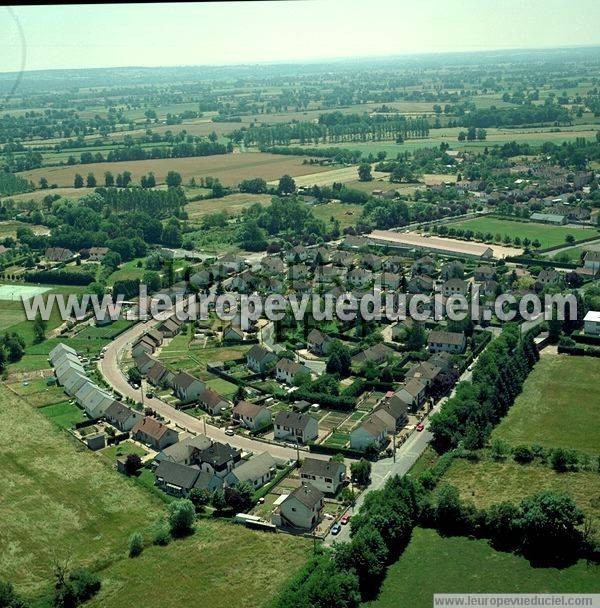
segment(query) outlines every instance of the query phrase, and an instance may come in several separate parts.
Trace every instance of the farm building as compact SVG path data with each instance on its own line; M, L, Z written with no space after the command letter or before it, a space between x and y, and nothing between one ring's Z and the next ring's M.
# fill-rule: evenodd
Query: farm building
M450 256L457 256L478 259L491 259L495 256L493 249L485 244L468 241L463 241L432 236L425 236L414 233L406 232L402 233L385 230L375 230L367 236L371 245L404 249L417 249Z

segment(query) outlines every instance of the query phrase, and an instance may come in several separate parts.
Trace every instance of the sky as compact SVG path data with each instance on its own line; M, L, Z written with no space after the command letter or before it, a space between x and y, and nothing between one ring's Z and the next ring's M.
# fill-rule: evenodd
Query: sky
M549 48L600 44L600 0L294 0L290 1L153 4L128 4L0 7L0 72L19 71L23 63L26 70L41 69L139 66L212 65L311 60L426 53L525 48Z

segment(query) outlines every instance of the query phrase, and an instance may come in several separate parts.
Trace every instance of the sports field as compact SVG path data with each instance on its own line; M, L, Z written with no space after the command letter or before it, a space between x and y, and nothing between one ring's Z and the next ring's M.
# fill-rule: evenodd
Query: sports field
M492 439L502 439L513 445L537 443L546 447L558 447L571 448L597 455L600 450L600 359L591 357L573 357L566 355L547 355L543 354L524 384L523 390L506 416L493 432Z
M47 292L51 289L48 287L42 287L30 285L0 284L0 300L16 301L21 302L23 298L28 299Z
M481 217L462 221L447 223L448 227L466 230L471 230L476 233L480 232L484 234L490 233L495 237L498 233L503 238L506 234L512 238L518 237L522 240L527 237L530 241L537 239L543 248L564 244L567 235L571 235L577 240L588 238L598 233L595 229L575 228L560 226L556 226L532 222L525 222L508 220L491 217Z
M234 186L244 179L260 177L268 181L277 180L286 173L294 177L324 171L328 168L301 163L305 158L301 157L267 154L256 152L249 152L212 156L97 163L70 166L46 167L19 174L37 184L41 177L46 177L50 183L55 183L60 187L69 187L73 185L75 175L80 174L85 178L91 171L102 184L104 172L109 171L116 175L125 171L131 171L133 183L138 183L141 177L149 172L153 172L158 183L163 183L168 171L175 171L181 174L184 184L194 177L198 183L201 177L219 178L225 186Z
M442 537L433 530L416 528L410 543L398 561L389 568L380 595L375 601L363 604L363 608L432 608L434 593L586 593L597 592L600 569L599 565L590 565L582 560L570 567L562 569L532 567L526 559L509 553L498 552L491 548L485 540L474 540L464 537Z

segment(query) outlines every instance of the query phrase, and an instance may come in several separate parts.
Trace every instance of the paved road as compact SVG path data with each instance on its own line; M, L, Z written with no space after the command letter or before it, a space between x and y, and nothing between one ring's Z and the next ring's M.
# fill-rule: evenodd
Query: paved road
M226 435L223 429L205 423L197 418L177 409L155 397L151 399L144 398L144 404L183 429L195 434L205 434L214 440L226 443L248 452L260 453L267 451L277 458L286 459L297 459L297 452L295 448L276 445L237 435L231 437ZM134 389L128 382L120 368L119 363L124 353L138 337L156 324L157 319L138 323L115 339L108 346L104 356L99 362L99 368L105 380L118 392L137 401L141 401L141 389ZM311 454L312 457L326 459L327 455ZM171 313L167 312L160 315L164 318ZM302 448L299 453L308 454Z
M367 489L359 496L351 512L358 512L367 493L382 487L390 476L397 475L401 477L407 473L424 451L434 435L429 431L429 416L433 413L438 412L449 396L440 400L432 409L429 415L423 422L425 429L420 432L416 431L411 434L405 443L396 449L396 460L389 458L380 459L372 464L371 482ZM328 546L337 541L348 541L350 537L350 525L342 526L340 533L335 536L328 534L324 542ZM467 369L459 378L458 382L471 380L472 372ZM454 389L449 397L454 396Z

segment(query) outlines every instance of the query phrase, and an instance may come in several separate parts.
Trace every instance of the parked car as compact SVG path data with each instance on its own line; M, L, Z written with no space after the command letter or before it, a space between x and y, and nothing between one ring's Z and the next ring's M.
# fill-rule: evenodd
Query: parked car
M350 515L348 514L344 514L340 520L340 523L343 525L349 524L348 523L350 519Z
M234 436L235 433L233 428L226 428L225 430L225 434L228 436Z
M420 432L424 430L424 424L422 423L420 423L415 426L417 427L415 427L418 432Z
M146 396L149 400L150 399L154 398L154 393L152 391L148 391L146 394Z
M341 526L339 523L336 523L332 526L331 530L331 534L334 535L338 535L341 530Z

